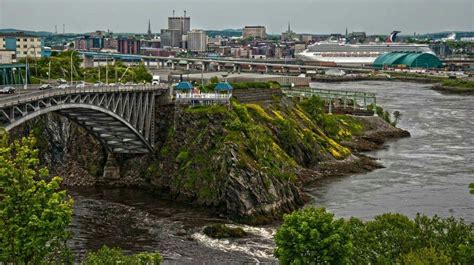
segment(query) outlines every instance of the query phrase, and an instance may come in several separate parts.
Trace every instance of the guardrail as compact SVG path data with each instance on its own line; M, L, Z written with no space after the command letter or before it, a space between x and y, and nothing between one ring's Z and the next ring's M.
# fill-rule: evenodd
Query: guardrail
M168 87L164 85L139 85L137 86L123 86L105 87L101 87L87 86L83 88L76 88L54 89L41 90L20 94L10 94L6 96L0 98L0 108L3 108L9 106L47 98L56 96L77 94L94 93L105 93L126 92L149 91L155 91L167 89Z
M282 92L288 97L303 97L308 98L313 96L317 96L322 98L326 100L329 108L329 113L332 113L333 104L338 106L339 100L342 101L343 107L344 109L348 108L348 103L352 103L352 107L355 111L356 108L368 110L369 102L374 105L374 114L376 111L376 93L339 90L320 89L314 88L304 89L282 89ZM358 105L358 100L363 100L362 105Z
M228 94L206 93L194 94L192 93L176 93L175 98L176 102L179 103L192 103L193 105L197 103L207 105L205 104L220 103L229 103L232 96L232 93Z

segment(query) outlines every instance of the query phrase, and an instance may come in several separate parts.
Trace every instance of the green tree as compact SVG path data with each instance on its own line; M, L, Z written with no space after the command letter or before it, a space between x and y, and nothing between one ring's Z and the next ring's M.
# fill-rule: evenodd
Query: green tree
M383 214L370 221L352 230L353 242L357 249L357 251L361 256L355 258L362 262L376 264L386 264L396 260L402 253L406 253L415 248L416 244L414 236L416 228L415 223L406 216L399 214ZM355 224L354 220L352 224Z
M281 264L345 264L349 263L353 247L350 239L350 235L347 224L343 219L335 220L333 214L329 213L323 208L318 209L312 208L308 208L285 216L283 224L278 230L275 236L276 246L275 254Z
M323 209L310 209L298 211L286 216L275 237L277 248L275 254L282 264L375 264L474 264L474 224L465 224L463 219L430 217L418 215L413 221L402 214L385 214L375 217L372 221L364 222L356 218L352 218L345 222L341 219L333 221L333 215L328 213Z
M412 251L407 254L402 256L398 262L402 265L448 265L453 264L450 258L443 253L438 251L433 248L423 248L418 250Z
M142 253L130 256L124 255L122 251L118 248L111 248L104 246L96 252L92 252L87 255L83 263L85 265L114 265L118 264L133 265L156 265L161 263L163 259L159 253Z
M401 118L402 117L402 113L401 115L400 111L394 111L393 114L395 120L393 121L393 125L396 126Z
M73 201L67 196L65 191L58 191L62 179L56 176L50 181L45 180L49 176L48 169L39 167L38 151L34 148L36 140L32 137L25 137L20 140L16 140L10 143L7 133L0 131L0 263L22 264L27 263L35 264L56 261L67 253L66 240L70 237L70 233L66 230L71 221Z
M325 102L320 97L316 96L312 96L312 97L302 102L301 105L305 111L309 114L311 118L319 124L321 125L323 121L325 112L324 110Z

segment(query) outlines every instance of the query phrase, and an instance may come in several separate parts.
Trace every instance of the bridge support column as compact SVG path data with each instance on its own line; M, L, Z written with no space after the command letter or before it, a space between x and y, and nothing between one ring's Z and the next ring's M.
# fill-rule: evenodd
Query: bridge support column
M95 67L94 66L94 59L91 55L91 57L87 56L84 55L84 59L83 63L85 68Z
M102 179L103 182L107 183L107 182L116 180L120 179L120 168L118 163L113 153L109 153L107 157L107 160L105 165L104 168Z
M174 70L175 70L175 63L173 60L171 63L171 69Z
M237 72L237 66L235 63L233 66L233 71L234 73Z

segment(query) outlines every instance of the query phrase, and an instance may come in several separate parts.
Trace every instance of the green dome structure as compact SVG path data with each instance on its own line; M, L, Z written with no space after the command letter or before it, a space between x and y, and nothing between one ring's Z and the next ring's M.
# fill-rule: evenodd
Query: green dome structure
M428 68L426 69L435 68L442 68L442 61L435 55L431 53L413 52L390 52L379 56L372 65L374 69L382 69L386 67L391 67L402 66L410 68Z

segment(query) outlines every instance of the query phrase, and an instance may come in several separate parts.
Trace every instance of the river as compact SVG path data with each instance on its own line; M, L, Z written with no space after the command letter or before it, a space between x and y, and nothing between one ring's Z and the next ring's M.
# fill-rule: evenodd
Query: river
M413 217L418 212L429 215L456 216L474 223L474 196L469 194L468 184L474 180L474 96L443 95L429 89L429 85L394 82L354 82L356 83L312 84L320 88L364 91L377 93L377 103L391 112L397 110L403 113L399 126L411 132L412 137L390 141L385 149L367 154L378 158L385 168L364 174L321 180L306 190L313 198L309 205L323 206L340 217L354 216L365 219L387 212L399 212ZM272 239L276 226L251 227L241 226L251 235L247 238L231 240L212 240L201 233L202 227L213 222L230 223L224 219L216 217L205 209L188 206L160 198L155 194L133 189L79 189L70 191L75 200L73 223L71 227L75 237L68 243L79 259L85 254L84 249L95 249L104 244L122 247L127 253L158 250L166 257L166 264L211 264L255 262L274 262L272 255L274 244Z
M452 216L461 218L474 223L474 196L470 195L468 189L469 183L474 182L474 96L444 95L429 89L429 85L395 82L358 82L356 83L342 83L326 84L314 83L313 86L330 89L338 89L353 90L377 93L377 103L390 112L398 110L403 114L398 126L411 132L411 138L400 139L387 143L387 149L369 153L369 155L378 158L385 168L365 174L321 180L317 186L308 191L314 198L312 204L325 207L338 216L345 217L353 216L368 219L385 212L398 212L413 217L419 212L427 215Z

